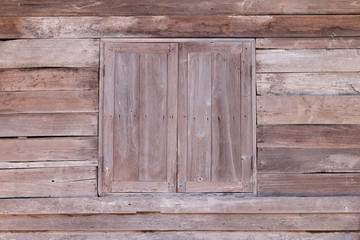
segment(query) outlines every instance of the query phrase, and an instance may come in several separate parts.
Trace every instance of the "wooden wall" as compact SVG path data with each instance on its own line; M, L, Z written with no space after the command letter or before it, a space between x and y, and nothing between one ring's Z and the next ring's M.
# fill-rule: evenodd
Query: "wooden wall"
M359 206L360 182L360 0L277 0L265 1L232 0L192 1L152 0L148 1L116 0L2 0L0 6L0 197L0 201L0 239L216 239L255 239L360 240ZM257 189L259 198L220 198L216 195L204 200L190 197L191 207L188 197L173 199L163 196L158 199L102 199L96 198L97 190L99 39L108 37L165 37L256 38L257 130ZM12 199L20 197L73 197L69 198ZM186 206L184 210L173 206Z

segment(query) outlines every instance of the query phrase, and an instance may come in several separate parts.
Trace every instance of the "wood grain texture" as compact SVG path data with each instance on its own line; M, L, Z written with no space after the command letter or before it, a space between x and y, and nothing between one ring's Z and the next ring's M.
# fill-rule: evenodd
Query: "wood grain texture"
M230 37L333 37L360 36L360 15L277 15L271 16L163 16L101 17L46 17L2 18L0 25L0 38L6 39L23 38L90 38L113 37Z
M347 195L360 194L359 183L360 185L360 173L349 173L327 174L258 174L258 193L261 195L269 195L273 196L280 195L313 196L329 195L333 196L340 195Z
M86 91L50 91L4 92L0 92L0 114L17 113L33 113L66 112L98 112L98 90L88 90Z
M294 172L302 173L319 172L360 172L360 149L333 149L329 148L321 149L322 148L317 149L309 148L305 149L297 148L258 148L258 161L257 168L258 172L266 173L279 172L285 172L289 173Z
M1 170L0 179L0 197L4 198L13 197L48 197L71 196L96 196L96 167L67 167L65 168L50 168L28 169L15 169Z
M0 68L19 68L42 67L98 67L99 63L99 40L83 40L77 39L69 40L37 39L39 40L16 40L0 42Z
M303 230L312 231L355 231L359 230L359 220L360 214L182 214L179 222L179 215L175 214L145 213L140 214L126 214L78 215L16 215L0 216L1 223L0 228L1 231L24 231L28 230L37 231L47 231L51 230L60 231L104 231L113 230L117 231L154 230L184 231L195 230L235 230L262 231L267 230L274 231L278 230L291 231L299 231Z
M97 113L59 113L55 114L10 114L0 115L0 137L33 136L82 136L86 135L91 136L97 135L98 115Z
M32 168L49 168L70 167L94 167L98 166L98 162L97 160L93 160L91 161L38 161L18 162L0 162L0 169L22 169L27 168L25 169Z
M257 99L257 120L259 125L278 124L360 124L360 108L358 107L360 104L360 96L259 96Z
M330 73L276 73L258 74L256 75L257 89L257 94L261 96L274 95L347 95L345 94L355 95L360 93L360 83L358 80L360 77L360 72L334 72Z
M257 126L257 139L258 147L278 147L301 148L360 148L360 125L270 125L272 126L261 125Z
M67 239L96 240L100 239L109 240L127 239L132 240L155 239L183 240L192 239L201 240L199 239L219 240L217 239L238 240L301 240L358 240L360 236L359 232L333 232L329 233L299 232L246 232L234 231L230 232L224 231L175 231L169 232L153 231L148 233L142 232L135 232L130 232L26 232L22 233L20 232L16 233L4 232L0 233L0 240L6 240L10 239L15 240L21 240L25 239L32 240L60 240Z
M359 48L360 44L360 38L356 37L348 37L344 38L340 37L338 38L260 38L256 39L256 48L259 49L342 49Z
M97 139L92 137L86 138L77 137L75 138L41 138L19 139L0 139L0 161L3 162L15 161L13 162L26 161L56 161L65 160L72 161L77 160L81 161L91 160L93 161L97 159Z
M323 0L314 2L309 0L299 2L294 0L283 2L279 0L269 2L260 0L249 2L243 0L239 1L231 0L217 0L209 2L203 0L195 2L189 0L185 0L180 3L175 1L157 0L136 3L130 0L123 0L119 1L109 0L105 1L91 0L90 1L82 0L74 2L70 1L50 0L39 2L35 0L27 0L11 1L7 0L0 3L0 16L66 16L117 15L121 16L154 15L234 15L261 14L359 14L359 2L348 0L334 1L336 0L327 1Z
M285 72L353 72L360 71L360 49L317 49L295 50L272 50L256 50L256 68L258 73Z
M97 68L44 68L42 69L0 69L0 76L1 80L0 85L0 91L33 91L56 90L84 90L97 89L98 85L98 72Z
M165 214L180 214L187 213L191 214L210 213L216 214L217 213L229 214L233 213L254 214L282 214L286 213L291 214L311 213L315 214L356 213L360 213L359 196L334 197L241 197L234 195L209 195L205 196L189 194L176 196L172 195L152 195L124 196L120 198L110 197L55 198L19 199L0 199L0 215L24 215L35 214L35 215L46 214L111 214L151 212L159 212Z

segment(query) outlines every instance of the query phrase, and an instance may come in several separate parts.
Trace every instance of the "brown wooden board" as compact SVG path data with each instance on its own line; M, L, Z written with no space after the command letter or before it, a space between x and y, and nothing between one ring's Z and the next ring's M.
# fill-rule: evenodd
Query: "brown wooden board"
M4 198L15 197L48 197L71 196L96 196L96 167L68 167L64 168L49 168L27 169L16 169L0 170L0 197Z
M113 187L109 187L104 191L111 192L171 192L176 190L175 183L176 159L176 117L176 111L177 73L178 51L176 43L117 43L105 42L104 51L106 63L104 77L104 100L105 112L103 122L111 126L109 128L104 125L104 138L107 143L111 142L110 145L104 146L104 153L106 160L104 167L112 171L104 181Z
M251 165L252 145L252 123L251 108L252 84L250 75L251 67L251 42L239 43L218 42L214 41L209 43L181 43L180 48L180 74L180 87L183 97L179 102L179 145L185 152L179 154L179 191L184 192L250 192L252 172L250 168L242 167L246 164ZM245 121L248 116L249 122Z
M38 69L0 69L0 76L1 80L0 85L0 91L33 91L56 90L84 90L97 89L98 85L98 68L45 68L41 69L37 68Z
M277 172L289 172L287 173L296 172L300 173L319 172L360 172L360 149L344 149L320 148L316 149L310 148L303 149L299 148L258 148L258 164L257 166L258 172L266 173Z
M256 39L256 48L259 49L346 49L353 48L357 49L360 45L360 38L356 37L345 37L347 38L340 37L335 38L260 38Z
M201 230L237 230L274 231L278 230L291 231L358 231L360 228L358 221L360 214L180 214L141 213L143 214L130 214L72 215L6 215L0 217L1 224L0 231L47 231L51 230L58 231L110 231L161 230L178 231Z
M77 137L72 138L41 138L19 139L0 139L0 161L2 162L17 161L15 162L24 161L57 161L64 160L73 161L77 160L81 161L92 160L97 160L97 138L91 137L87 138Z
M315 196L328 195L334 196L339 195L349 195L360 194L360 188L358 187L360 183L360 173L348 173L328 174L322 173L324 174L258 174L258 191L259 195L269 195L273 196L280 195Z
M0 38L4 39L25 38L89 38L112 37L229 37L333 37L360 36L360 15L275 15L273 16L149 16L115 17L56 17L2 18L0 24ZM92 66L92 62L83 61L83 64L88 63Z
M98 115L97 113L59 113L49 114L43 113L45 114L6 114L0 115L0 137L34 136L92 136L97 135Z
M360 96L259 96L257 99L257 123L261 125L276 124L360 124Z
M36 40L16 40L0 42L0 68L19 68L42 67L98 67L99 63L99 41L90 39L68 39L64 40L42 39Z
M111 214L151 212L156 212L178 214L189 213L224 213L231 214L235 213L252 214L278 214L289 213L293 214L300 213L320 213L324 214L345 213L360 213L359 196L335 197L241 197L234 195L209 195L205 196L189 194L177 196L172 195L146 195L143 194L135 196L111 197L56 198L16 199L0 199L0 215L48 214Z
M360 148L360 125L268 125L270 126L260 125L257 128L257 147L278 147L301 148Z
M79 0L75 2L67 0L48 0L39 2L35 0L24 0L14 1L4 0L0 5L0 16L69 16L112 15L127 16L150 15L212 15L235 15L258 14L356 14L360 13L358 2L349 0L321 0L315 1L307 0L303 1L289 0L285 2L280 0L266 1L259 0L248 2L244 0L237 1L235 0L214 0L210 2L205 0L195 1L186 0L180 1L153 0L142 2L136 2L129 0L123 0L119 1L111 0L101 1L93 0L89 1L85 0Z
M261 73L282 72L353 72L360 71L360 51L357 49L322 49L288 50L270 49L272 50L257 50L256 52L257 72Z
M346 95L344 94L354 95L360 93L360 83L358 80L360 77L360 72L333 72L329 73L276 73L256 74L257 94L262 96L271 95Z
M38 113L61 112L98 112L98 90L87 90L85 91L44 91L10 92L0 92L0 114L17 113Z
M102 239L107 240L129 239L130 240L157 239L179 240L198 239L219 240L217 239L238 240L287 240L291 239L312 240L358 240L360 236L360 233L356 232L335 232L325 233L303 232L261 232L221 231L169 231L135 232L133 231L129 232L123 231L125 232L16 232L4 232L0 233L0 240L6 240L10 239L15 240L21 240L25 239L32 240L38 240L49 239L54 240L71 239L94 240Z

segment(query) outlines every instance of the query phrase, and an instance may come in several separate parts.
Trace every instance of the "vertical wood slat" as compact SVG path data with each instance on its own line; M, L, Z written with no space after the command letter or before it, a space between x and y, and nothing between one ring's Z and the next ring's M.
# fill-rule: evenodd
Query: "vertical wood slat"
M115 105L114 132L114 160L114 180L137 181L139 177L139 161L138 157L139 147L139 123L140 115L139 111L140 79L139 72L140 62L140 58L139 54L125 54L117 54L115 66L116 67L115 78Z
M115 108L113 125L114 131L113 157L111 160L116 169L107 180L111 186L107 192L167 192L176 190L175 180L176 164L176 138L177 70L178 56L176 43L163 43L159 44L149 43L108 43L107 48L105 40L105 52L113 52L109 56L113 55L113 59L107 61L116 61L113 67L116 71L110 76L115 87L115 92L113 102L113 108ZM105 81L108 76L105 65ZM112 137L108 137L110 142Z
M241 103L239 94L240 92L240 55L236 54L222 53L213 53L213 63L212 104L212 119L211 135L212 143L211 147L212 153L212 178L211 180L215 182L222 181L228 182L241 180L241 172L240 134L241 136L240 126L241 118L240 113Z
M140 129L139 160L139 181L149 182L156 181L166 181L166 145L167 111L167 67L167 55L163 54L149 54L145 53L140 55L140 119L139 125Z
M212 53L189 53L188 72L188 160L188 181L211 181L211 102L211 92L212 70L212 57Z

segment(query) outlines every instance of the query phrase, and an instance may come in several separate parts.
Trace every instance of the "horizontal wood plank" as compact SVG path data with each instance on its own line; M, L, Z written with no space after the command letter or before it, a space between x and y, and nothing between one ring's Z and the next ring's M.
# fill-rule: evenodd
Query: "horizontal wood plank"
M37 68L35 69L0 69L0 91L33 91L56 90L84 90L97 89L98 85L98 68Z
M360 148L360 125L268 125L270 126L262 125L257 126L257 147L278 147L301 148Z
M261 195L269 195L273 196L280 195L313 196L330 195L334 196L337 195L345 195L360 194L360 188L358 187L360 183L360 173L339 173L337 174L258 174L258 193Z
M32 136L90 136L97 135L98 123L98 113L55 113L53 114L8 114L0 115L0 137Z
M0 170L0 197L6 198L13 197L42 197L75 196L96 196L96 167L68 167L64 168L48 168L26 169L16 169Z
M360 124L360 96L259 96L257 99L257 120L259 125L278 124Z
M258 154L257 171L261 173L282 172L296 172L300 173L321 172L360 172L360 149L333 149L329 148L321 149L322 148L315 149L307 148L309 149L293 148L258 148Z
M93 167L98 166L98 161L96 160L88 161L38 161L18 162L0 162L0 169L9 169L30 168L49 168L68 167L80 167L85 166L83 167L95 166Z
M50 230L61 231L85 231L87 230L96 231L151 230L161 230L178 231L201 230L254 230L261 231L268 230L272 231L279 230L299 231L303 230L312 231L355 231L360 229L358 222L360 214L183 214L180 216L176 214L145 213L141 214L82 215L16 215L0 216L1 223L0 228L1 231L24 231L28 230L37 231L46 231Z
M341 49L356 48L360 48L360 38L356 37L349 37L345 38L339 37L341 38L260 38L256 39L256 48L259 49Z
M244 0L214 0L210 2L203 0L194 1L186 0L179 2L175 1L157 0L153 0L142 2L136 2L129 0L114 1L114 0L99 1L95 0L88 1L82 0L74 2L69 0L50 0L40 2L35 0L21 0L17 1L4 1L0 3L0 16L71 16L110 15L129 16L136 15L209 15L220 15L224 14L228 15L261 14L355 14L360 13L358 2L349 0L322 0L314 1L308 0L304 1L288 0L284 2L280 0L270 1L256 1L248 2Z
M271 213L333 213L360 213L359 197L279 197L241 197L234 195L224 195L220 196L212 195L207 196L191 194L181 195L146 195L115 197L91 198L60 198L14 199L0 199L0 215L33 214L109 214L152 212L160 212L166 214L171 213L175 214L190 213L245 213L249 214L264 213L270 214Z
M79 39L66 39L62 40L46 39L39 39L37 40L16 40L0 42L0 68L19 68L42 67L98 67L99 63L99 40Z
M245 232L233 231L229 232L225 231L175 231L169 232L165 231L139 232L128 232L123 232L20 232L16 233L4 232L0 233L0 240L21 240L25 239L30 240L41 240L46 239L57 240L70 239L93 240L97 240L101 239L106 240L112 240L125 239L132 240L155 239L182 240L194 239L198 240L202 239L215 240L221 239L234 240L290 240L351 240L358 240L360 237L360 233L356 232L337 232L325 233L303 232Z
M258 73L285 72L353 72L360 71L360 49L317 49L295 50L269 50L256 50L256 68Z
M78 137L70 138L64 137L66 138L39 138L17 139L0 139L0 158L0 162L10 162L12 161L17 162L46 161L52 161L50 160L58 161L62 160L71 161L79 160L80 161L93 161L97 159L97 138L93 137L84 138Z
M0 38L6 39L23 38L89 38L112 37L230 37L333 37L360 36L360 15L329 15L325 16L313 15L275 15L271 16L162 16L100 17L29 17L17 18L19 17L2 18L0 25ZM77 62L71 65L95 65L92 59L87 59L80 64ZM86 55L86 53L81 53L80 56ZM42 44L35 43L38 47Z
M340 95L349 94L354 95L360 93L360 83L358 79L360 79L360 72L334 72L330 73L280 73L256 74L257 94L262 96L267 95Z
M85 91L42 91L20 92L0 92L0 114L15 113L31 113L64 112L94 112L98 111L98 90L87 90Z

